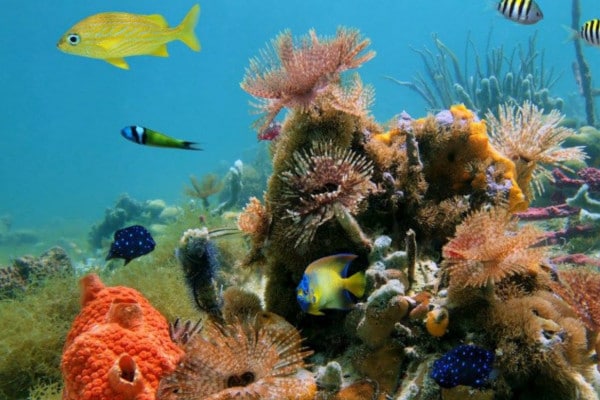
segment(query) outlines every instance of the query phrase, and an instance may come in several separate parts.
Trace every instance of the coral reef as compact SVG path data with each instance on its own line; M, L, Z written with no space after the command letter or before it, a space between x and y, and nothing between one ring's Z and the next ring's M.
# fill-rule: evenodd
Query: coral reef
M160 377L173 371L184 352L170 340L168 325L164 317L157 311L135 290L124 287L105 287L97 275L91 274L82 278L81 311L74 321L66 340L61 365L65 386L62 399L89 399L116 398L146 400L153 399Z
M48 359L58 360L58 350L33 355L27 343L46 344L66 336L62 367L65 379L64 398L255 399L376 400L503 399L598 399L600 380L598 365L600 310L596 307L600 278L594 268L568 269L553 260L590 262L589 255L559 255L566 247L553 245L576 233L594 241L594 222L584 224L583 212L565 206L566 199L587 184L592 201L597 196L599 175L596 169L580 169L577 177L553 171L553 197L538 200L549 208L526 209L533 199L531 182L549 174L545 167L556 164L566 170L580 168L564 162L584 159L579 148L564 149L562 143L572 132L559 126L559 113L543 114L531 104L504 106L483 120L461 103L416 120L404 112L381 125L368 113L374 91L356 75L343 74L374 57L356 30L340 28L334 38L319 38L314 31L296 40L286 31L251 63L241 86L257 99L262 117L255 123L259 137L268 140L260 161L253 165L233 164L213 211L189 202L164 230L153 256L127 268L102 272L106 282L122 285L106 288L95 274L83 278L82 312L75 318L73 295L65 288L63 296L39 297L64 313L26 303L26 297L0 303L10 337L0 336L0 348L16 348L18 353L0 357L24 370L23 377L0 370L0 392L32 397L56 394ZM304 312L297 302L297 289L308 266L321 258L353 254L348 274L366 277L359 293L341 309L324 308L317 316ZM132 212L145 219L169 213L161 202L138 203L123 199L113 220ZM49 338L20 344L13 337L33 335L38 317ZM519 90L522 96L545 97L537 82ZM209 179L192 190L201 199L217 181ZM477 78L470 84L484 105L497 100L478 90ZM489 55L493 69L503 63L500 52ZM439 42L441 54L452 59L452 53ZM283 108L288 109L280 125L275 119ZM536 62L535 51L529 48L532 57L524 72ZM65 321L74 318L72 329L67 335ZM258 182L270 173L266 190ZM30 284L25 293L45 290ZM507 72L505 86L514 91L513 85ZM517 215L537 221L524 223ZM545 73L529 69L533 77Z
M174 372L162 379L157 394L157 399L233 399L310 400L314 398L316 391L316 385L312 374L305 370L303 359L312 353L301 346L301 338L297 330L291 325L279 325L275 328L262 324L260 318L247 323L237 323L230 325L218 325L210 324L204 328L202 335L195 335L184 347L185 355Z
M503 47L492 49L487 48L485 52L485 71L482 67L482 58L469 38L467 46L473 49L473 65L465 64L464 69L455 53L450 49L434 33L433 40L438 52L412 49L419 54L424 64L426 75L418 74L412 82L405 82L390 78L395 82L416 92L424 99L431 110L448 109L452 104L462 103L470 109L483 113L489 112L496 114L499 106L505 104L521 104L525 101L529 101L541 108L548 110L554 109L561 110L564 103L562 99L551 97L550 90L559 78L552 71L548 72L545 66L544 54L536 49L536 34L530 36L525 50L520 44L508 56Z
M71 261L65 250L60 247L53 247L38 257L30 256L24 256L14 259L11 266L0 268L0 299L13 297L24 292L26 286L41 282L50 276L64 274L72 274L74 271Z
M162 200L158 199L141 202L132 198L126 194L122 194L117 200L114 208L106 208L104 219L100 222L92 226L88 236L88 241L91 247L95 249L103 247L105 241L111 241L115 231L122 228L127 225L131 225L138 224L148 226L157 233L163 228L165 224L171 222L179 216L181 210L176 207L169 206Z

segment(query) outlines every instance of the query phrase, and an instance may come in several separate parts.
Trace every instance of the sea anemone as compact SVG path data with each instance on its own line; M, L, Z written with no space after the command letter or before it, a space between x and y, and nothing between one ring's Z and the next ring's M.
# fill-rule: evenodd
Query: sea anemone
M332 83L337 84L343 71L356 68L376 55L373 51L360 54L369 44L369 40L361 38L357 30L339 28L334 38L326 39L318 37L314 30L310 30L308 35L295 42L290 31L286 30L273 40L272 47L261 52L259 57L250 60L250 65L241 84L242 89L260 100L255 106L260 113L266 114L255 123L261 133L284 107L307 111L317 96L326 92Z
M313 353L300 345L302 340L296 328L288 324L283 328L274 329L271 325L259 323L238 323L228 325L209 324L201 334L193 336L184 349L186 353L175 371L161 381L157 394L157 400L196 399L216 400L235 399L282 399L312 399L316 392L316 384L312 375L304 369L303 359Z
M336 146L331 142L313 142L312 147L307 151L298 151L293 154L289 169L278 175L284 184L283 194L288 203L287 212L293 223L289 230L289 234L296 239L296 247L310 243L318 228L326 222L334 218L342 219L340 212L348 220L348 214L355 215L359 212L362 200L376 187L370 180L373 168L371 162L350 149L344 149Z
M455 235L443 248L443 267L447 268L450 276L450 285L456 287L481 287L494 284L510 276L520 274L527 274L536 275L540 270L540 264L546 252L545 247L531 247L543 239L543 232L531 225L526 225L520 228L517 225L517 218L512 216L507 210L500 208L493 208L489 210L480 210L469 215L456 229Z

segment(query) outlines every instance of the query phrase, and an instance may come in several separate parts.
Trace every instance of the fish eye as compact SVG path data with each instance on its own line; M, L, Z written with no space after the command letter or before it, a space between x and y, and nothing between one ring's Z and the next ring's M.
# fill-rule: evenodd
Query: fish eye
M75 45L79 44L80 40L80 36L76 34L69 34L67 37L68 44Z

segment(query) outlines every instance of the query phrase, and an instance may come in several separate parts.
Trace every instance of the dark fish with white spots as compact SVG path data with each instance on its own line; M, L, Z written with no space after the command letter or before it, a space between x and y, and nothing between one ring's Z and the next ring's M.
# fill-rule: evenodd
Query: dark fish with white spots
M149 231L141 225L133 225L116 231L114 235L114 240L111 246L109 253L106 258L106 260L117 258L121 258L125 260L125 265L136 258L149 253L154 250L156 244Z

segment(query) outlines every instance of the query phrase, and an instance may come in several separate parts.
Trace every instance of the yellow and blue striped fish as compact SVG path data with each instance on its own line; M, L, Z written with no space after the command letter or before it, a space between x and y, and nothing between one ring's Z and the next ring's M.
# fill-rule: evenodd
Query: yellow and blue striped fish
M498 11L507 18L518 23L527 25L534 24L543 19L543 14L540 8L534 0L501 0L497 6Z
M579 33L580 37L588 43L588 44L596 46L600 46L600 19L593 19L585 22L582 26Z
M163 15L142 15L119 12L109 12L96 14L82 20L69 29L59 40L57 47L65 53L104 60L117 67L124 69L130 69L123 57L142 55L149 55L167 57L168 53L166 44L177 39L183 42L194 51L200 51L200 44L194 32L201 7L197 4L192 7L179 26L170 29Z

